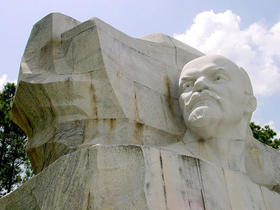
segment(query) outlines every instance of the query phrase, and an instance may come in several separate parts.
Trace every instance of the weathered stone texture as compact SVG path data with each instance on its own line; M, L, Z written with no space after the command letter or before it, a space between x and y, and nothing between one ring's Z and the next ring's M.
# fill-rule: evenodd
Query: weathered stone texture
M152 35L139 39L132 38L120 32L96 18L91 19L82 23L61 14L54 13L47 16L34 25L32 32L22 59L17 91L13 107L13 120L27 133L29 140L27 150L36 174L59 157L72 151L84 143L99 143L103 144L130 143L156 145L162 145L175 140L185 132L178 106L177 84L178 76L183 64L203 54L165 35ZM154 136L164 136L159 142ZM128 131L125 135L123 130Z
M185 155L179 155L173 152L148 146L124 145L114 146L110 145L104 146L91 146L66 155L60 158L13 193L2 198L0 202L0 209L51 209L121 209L188 209L197 210L201 209L216 210L233 209L237 210L264 209L278 209L280 204L279 194L271 191L254 183L246 176L241 173L223 169L201 160Z
M163 209L216 210L237 210L264 209L278 210L280 205L280 181L279 152L249 139L246 146L247 159L242 162L244 167L238 167L240 145L237 140L232 146L233 158L220 164L211 162L210 156L205 147L198 148L205 155L199 156L192 152L190 145L182 143L186 129L179 106L178 78L184 64L204 54L164 34L153 34L138 39L129 37L98 19L94 18L82 23L61 14L55 13L47 16L34 25L22 59L16 94L12 110L12 118L26 133L29 139L27 151L36 175L15 191L0 199L0 209L12 210L95 209L141 209L159 210Z

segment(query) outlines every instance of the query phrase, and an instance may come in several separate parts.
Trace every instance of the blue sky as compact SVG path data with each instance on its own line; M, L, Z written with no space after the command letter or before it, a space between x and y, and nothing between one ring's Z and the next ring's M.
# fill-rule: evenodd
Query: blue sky
M92 17L97 17L123 32L134 37L140 37L147 34L159 32L170 35L206 53L218 53L230 58L246 69L251 77L258 102L258 107L252 119L261 125L270 124L280 134L280 112L278 108L280 100L280 24L279 1L241 0L228 1L224 0L209 0L205 1L199 0L194 1L180 0L83 0L76 1L68 0L52 0L44 1L34 0L20 1L10 0L0 5L2 21L0 21L2 48L0 52L1 63L0 78L0 88L6 81L15 81L18 75L20 59L22 55L33 24L50 12L61 12L80 21L84 21Z

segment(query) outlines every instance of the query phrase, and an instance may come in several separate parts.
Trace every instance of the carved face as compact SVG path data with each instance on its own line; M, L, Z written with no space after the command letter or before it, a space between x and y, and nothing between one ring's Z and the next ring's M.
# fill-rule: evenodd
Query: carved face
M242 119L246 112L254 112L255 106L252 108L249 101L251 97L250 90L250 82L246 73L236 65L227 59L221 56L214 55L212 56L204 56L194 60L184 66L179 82L179 86L181 93L179 100L181 109L183 112L183 117L188 128L197 127L203 127L215 124L221 125L225 124L229 127L231 123L236 123Z

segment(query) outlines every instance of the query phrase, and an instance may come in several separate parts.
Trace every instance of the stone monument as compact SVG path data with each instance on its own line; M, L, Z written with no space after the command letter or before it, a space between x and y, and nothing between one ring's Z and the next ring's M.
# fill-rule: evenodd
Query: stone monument
M179 101L185 123L188 129L182 141L186 150L187 150L197 157L211 162L220 167L242 172L246 174L257 183L264 185L278 191L280 164L274 161L279 159L271 154L279 155L273 150L264 150L265 147L253 138L249 125L253 111L255 111L257 103L253 91L249 77L244 69L243 69L224 57L216 55L211 55L207 56L202 56L193 60L185 65L181 73L179 81L180 93Z
M163 34L152 34L138 39L129 37L98 19L94 18L83 23L56 12L45 17L34 25L21 62L17 88L12 110L13 119L25 132L28 136L27 152L36 175L15 191L0 199L0 209L120 209L148 209L152 210L169 209L205 209L209 210L242 209L279 209L280 203L279 187L280 179L280 153L254 140L248 126L252 113L257 106L249 78L245 71L224 57L215 55L206 56L197 50Z

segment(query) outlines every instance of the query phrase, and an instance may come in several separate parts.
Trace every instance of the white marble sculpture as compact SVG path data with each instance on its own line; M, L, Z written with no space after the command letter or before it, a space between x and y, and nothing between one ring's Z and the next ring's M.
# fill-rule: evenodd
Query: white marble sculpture
M220 167L242 172L246 174L255 182L275 190L279 190L279 165L273 160L275 157L272 151L265 151L263 145L253 138L249 125L252 115L256 108L257 104L249 77L245 70L223 56L217 55L206 55L193 60L185 65L182 70L179 80L179 89L180 93L179 102L186 127L188 128L183 139L179 144L180 151L183 148L192 155L200 159L211 162Z
M12 109L13 120L23 129L28 136L27 152L36 175L15 191L0 199L0 210L15 210L29 209L44 210L78 209L151 210L250 210L261 209L278 210L280 205L279 185L280 181L280 153L253 139L248 124L256 105L249 79L245 72L230 61L220 56L206 56L197 50L163 34L153 34L140 38L132 38L96 18L81 23L72 18L56 12L45 17L34 25L21 62L17 89Z
M27 152L36 174L42 170L61 156L74 151L81 147L92 145L126 144L163 145L178 141L185 129L181 119L177 96L178 92L177 84L179 73L185 63L204 54L170 37L160 34L149 35L138 39L127 36L97 18L93 18L82 23L70 17L55 13L47 16L34 25L21 61L17 92L13 105L12 118L25 132L29 139L27 147Z
M179 81L180 96L179 101L185 123L189 130L186 134L183 141L187 144L188 149L209 161L222 163L224 166L228 162L236 161L240 164L240 158L244 157L245 144L250 133L249 125L253 111L256 109L256 98L254 97L250 79L245 71L229 60L221 56L215 55L203 56L188 63L184 67L181 73ZM239 160L234 160L237 156Z

